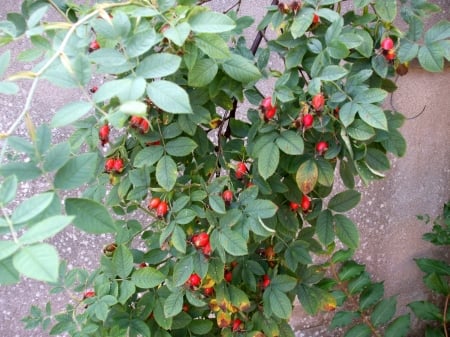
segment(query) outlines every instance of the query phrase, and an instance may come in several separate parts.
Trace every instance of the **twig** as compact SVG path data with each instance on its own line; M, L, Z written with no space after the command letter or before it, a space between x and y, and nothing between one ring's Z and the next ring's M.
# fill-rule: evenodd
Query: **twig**
M447 319L446 321L448 307L450 298L450 295L447 295L445 301L443 316L443 325L445 336L446 337L450 337L448 336L447 325Z

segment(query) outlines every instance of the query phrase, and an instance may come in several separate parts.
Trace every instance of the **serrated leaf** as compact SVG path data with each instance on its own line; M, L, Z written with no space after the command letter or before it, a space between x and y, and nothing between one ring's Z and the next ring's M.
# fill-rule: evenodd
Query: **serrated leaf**
M178 24L175 26L171 26L166 30L163 33L164 36L175 44L180 47L183 46L191 31L191 29L190 25L186 22L181 22L183 23Z
M68 225L73 221L74 217L72 216L65 216L59 215L55 216L49 217L35 224L24 233L18 240L23 244L29 244L39 242L52 237L64 229Z
M164 304L164 314L167 318L175 316L181 312L183 307L183 303L184 293L180 291L179 291L172 293L165 299Z
M450 37L450 22L448 21L442 20L437 23L430 28L425 34L424 39L425 37L425 44L429 44L441 40L449 39Z
M197 33L220 33L229 31L234 29L236 26L235 22L228 16L217 12L207 11L200 11L195 14L189 17L188 21L193 31Z
M184 284L189 278L194 271L194 265L193 261L192 256L185 256L185 257L176 262L174 268L173 277L173 281L175 286L178 287Z
M199 59L190 70L188 74L188 85L195 87L203 87L207 85L213 81L218 71L218 64L211 59Z
M359 306L361 310L366 310L377 302L383 297L384 293L384 285L381 281L381 283L374 283L369 286L365 289L363 291L360 296L359 301Z
M234 231L230 228L226 227L220 229L219 234L220 242L226 252L233 256L243 256L248 254L247 245L246 240L236 231Z
M296 174L296 182L300 190L304 194L309 194L314 188L317 182L318 178L318 174L319 174L317 165L314 160L310 159L301 164Z
M384 335L386 337L404 337L408 334L410 326L410 315L408 314L396 318L396 319L389 324L385 330Z
M372 312L371 316L371 320L372 324L376 327L380 326L390 321L393 317L395 313L396 309L397 300L395 296L388 298L384 299L377 304Z
M294 155L299 155L303 154L304 148L304 144L303 139L297 132L287 130L281 133L279 137L276 138L276 143L280 150L287 154Z
M124 245L118 245L114 252L114 254L112 258L112 262L116 272L119 277L123 279L126 279L133 269L134 265L133 264L133 256L130 250Z
M280 155L278 146L273 142L268 142L258 153L258 171L262 178L266 180L274 174L278 166L279 162Z
M348 72L347 70L340 66L334 65L329 65L325 67L324 67L319 76L320 80L325 81L335 81L342 78L346 76Z
M134 160L134 166L138 168L141 168L145 166L152 166L157 162L158 162L164 153L163 147L159 145L154 145L156 146L150 146L145 148L138 152Z
M148 84L147 89L147 93L152 102L164 111L176 114L187 114L193 113L187 92L177 84L167 81L163 80L159 80Z
M188 155L192 153L198 146L198 145L195 141L190 138L186 137L178 137L177 139L171 140L166 143L165 149L168 154L172 156L179 157L187 156Z
M396 18L397 14L397 5L396 0L376 0L374 9L375 8L376 12L380 17L383 21L390 22L391 22Z
M176 55L171 54L167 53L160 53L156 54L153 54L143 59L136 69L136 73L137 75L147 79L159 78L167 76L172 74L176 72L180 66L182 58Z
M334 329L338 327L342 327L350 325L353 321L361 316L358 313L349 311L338 311L334 316L331 322L329 327L330 329Z
M347 190L337 194L331 198L328 204L328 208L336 212L346 212L350 210L356 206L359 202L361 198L361 194L355 190Z
M175 185L177 179L178 173L176 164L174 160L169 156L164 155L158 162L156 169L156 179L159 185L167 191L171 191Z
M435 273L439 275L448 276L450 275L450 265L447 263L443 261L434 259L426 258L417 258L415 259L414 259L418 267L425 273Z
M370 329L367 325L363 324L358 324L347 331L344 337L369 337L373 334L372 333Z
M285 293L282 292L276 289L271 289L269 297L270 305L273 314L279 318L284 319L289 319L292 313L292 306L291 302Z
M43 168L45 172L51 172L59 169L66 164L70 157L70 153L71 151L69 142L62 142L64 143L57 144L52 147L46 152L44 157Z
M72 223L77 227L88 233L98 234L115 232L117 228L109 212L105 206L93 200L78 198L66 198L65 204L66 214L76 216Z
M362 120L372 127L383 130L388 130L387 118L382 108L376 105L372 104L360 104L358 111L358 113Z
M76 157L69 159L64 166L61 167L57 172L55 176L54 183L55 188L60 189L67 190L76 188L88 182L94 178L97 166L97 161L98 157L96 153L84 153Z
M19 86L15 83L14 82L0 81L0 94L9 95L14 95L18 93L19 91Z
M439 72L443 70L444 62L444 52L440 44L436 42L434 43L422 45L419 50L418 55L418 59L422 67L426 70L430 72Z
M291 33L294 39L300 37L305 34L305 33L311 25L312 23L314 14L314 10L311 8L304 6L300 11L294 18L291 28Z
M4 179L4 180L0 185L0 205L4 206L11 202L15 197L17 192L18 180L16 176L12 175L8 177Z
M137 287L145 289L153 288L157 286L163 282L165 278L164 274L163 274L158 270L152 267L145 267L135 270L133 273L131 279Z
M340 241L350 248L356 249L359 245L359 232L355 224L348 218L341 214L335 214L334 217L335 226L336 234Z
M17 283L20 281L19 272L14 268L12 260L12 257L11 257L4 260L0 260L0 284L3 285L9 285Z
M58 254L54 246L44 243L23 247L13 256L13 263L16 270L25 276L37 280L49 282L56 282L58 278L59 262Z
M55 195L53 192L48 192L35 195L19 204L13 212L11 216L11 220L14 224L18 224L26 222L32 219L43 212L51 203Z
M64 126L71 124L79 119L88 113L92 108L92 104L87 102L79 101L77 102L72 102L59 109L55 114L52 119L51 124L52 127L56 128Z
M347 131L350 137L357 140L364 141L368 140L375 136L376 134L375 130L369 125L359 119L355 119L352 124L348 126Z
M129 280L122 280L120 284L118 301L123 305L127 302L130 297L135 293L136 289L136 288L133 282Z
M17 243L11 240L3 240L1 241L0 242L0 261L5 259L12 255L13 254L22 247Z
M333 217L332 212L326 209L322 211L319 215L317 219L316 228L315 230L319 240L326 246L333 242L335 238L335 234Z
M225 41L219 35L215 34L199 33L201 34L196 34L195 39L196 46L208 56L214 59L225 59L231 56L229 49Z
M225 202L224 201L222 197L218 195L210 195L208 199L209 203L210 206L213 211L220 214L225 214L226 212Z
M313 285L311 286L304 284L300 284L297 288L297 295L300 302L303 308L308 314L313 315L317 314L322 305L324 298L328 295L326 291L317 287Z
M253 63L253 62L246 58L242 56L236 54L232 54L230 58L226 59L222 66L223 69L227 75L236 80L240 82L246 83L258 80L262 76L258 69Z
M272 202L273 201L261 199L257 199L255 200L249 200L246 204L245 213L249 216L256 218L260 218L262 219L269 218L275 215L278 209L277 205Z
M371 88L360 92L354 97L354 101L358 103L375 103L382 102L386 98L388 93L384 90L377 88Z

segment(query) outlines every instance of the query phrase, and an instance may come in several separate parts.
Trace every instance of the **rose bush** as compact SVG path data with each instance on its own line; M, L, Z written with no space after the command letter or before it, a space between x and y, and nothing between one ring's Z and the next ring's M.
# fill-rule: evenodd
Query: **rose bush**
M422 19L440 9L425 1L402 1L401 15L410 28L404 33L393 24L398 15L396 0L354 0L344 12L340 0L273 1L257 28L258 32L250 48L242 33L255 21L234 11L219 13L201 5L209 1L181 0L148 0L112 1L84 6L61 0L23 0L22 13L10 13L0 25L0 44L28 37L33 47L20 54L18 59L36 62L34 69L15 74L0 83L0 93L11 94L18 92L17 80L28 79L33 81L21 115L3 134L1 158L0 229L7 236L0 243L0 283L16 283L21 275L52 283L55 291L69 291L73 299L64 313L53 316L50 303L44 312L35 306L26 320L28 327L43 326L53 335L67 333L72 336L294 336L288 323L296 297L308 314L332 310L350 301L350 310L338 312L332 326L352 325L345 336L405 336L409 326L408 314L395 319L395 298L383 299L383 284L373 283L362 265L350 260L360 241L357 226L345 213L357 205L361 197L354 184L357 178L366 183L382 178L390 166L389 155L402 156L407 148L399 129L405 118L397 111L384 110L381 103L397 88L392 79L396 72L403 75L414 58L428 71L440 71L450 56L450 22L441 21L424 33ZM43 242L71 224L91 234L111 233L115 240L103 249L97 270L68 269L53 246ZM65 88L79 88L84 98L59 107L48 125L34 126L27 117L37 83L43 79ZM8 206L15 198L21 182L40 178L48 180L48 191L33 196L12 209ZM73 130L69 138L57 144L52 140L51 130L69 126ZM52 7L61 14L65 22L44 22L44 14ZM264 97L257 85L265 79L273 79L273 91ZM20 121L27 120L28 138L13 135ZM4 72L10 61L9 51L0 56L0 73ZM103 75L105 82L89 88L92 76ZM279 70L268 66L271 58L280 61ZM246 111L237 109L246 101L251 107ZM341 181L341 189L332 188Z

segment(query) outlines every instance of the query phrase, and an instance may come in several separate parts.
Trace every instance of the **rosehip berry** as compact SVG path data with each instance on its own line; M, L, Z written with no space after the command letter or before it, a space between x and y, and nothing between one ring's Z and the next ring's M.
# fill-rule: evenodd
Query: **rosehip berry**
M92 52L96 50L100 49L100 46L97 40L92 41L89 45L89 52Z
M323 155L328 149L328 143L325 141L321 141L317 143L315 148L316 150L319 155Z
M189 306L186 302L185 305L184 303L182 309L184 312L188 312L189 310Z
M228 205L230 204L233 198L233 192L230 190L226 190L222 193L222 197L225 203Z
M212 287L207 287L209 288L204 288L203 290L203 294L208 297L211 297L214 293L214 288Z
M196 288L200 286L201 282L202 281L200 276L198 274L194 273L192 274L191 274L189 278L186 282L187 285L191 288Z
M197 234L192 237L192 242L196 248L201 248L206 246L209 242L209 237L208 233L202 232L198 234Z
M269 246L264 250L264 254L267 260L269 261L273 261L275 258L275 254L273 246Z
M322 111L324 106L325 100L324 95L321 93L319 93L312 98L311 104L313 108L317 111Z
M382 40L380 45L383 50L389 50L393 49L394 45L394 44L393 40L389 37L387 37Z
M97 86L93 86L90 90L91 93L94 93L98 91L98 87Z
M264 120L267 121L268 121L274 118L276 114L276 108L274 108L272 109L266 110L264 113Z
M96 291L86 291L83 296L83 299L90 298L94 297L96 295L95 292Z
M297 211L300 206L298 203L291 201L290 203L290 207L291 211L296 212L297 212Z
M149 130L149 122L145 119L143 118L140 123L139 126L139 128L140 132L144 134L148 132Z
M165 216L168 212L168 205L165 201L161 201L157 207L156 210L156 215L161 218Z
M140 125L142 120L143 120L143 118L138 116L132 116L130 119L130 126L133 128L139 128Z
M386 59L386 60L391 61L393 61L396 57L396 53L394 49L391 49L387 51L384 55Z
M124 163L122 158L118 158L114 160L114 171L118 173L121 173L123 171L124 167Z
M263 274L263 279L261 285L263 289L267 288L270 285L271 281L269 275L265 274L264 276Z
M311 128L314 122L314 116L311 114L306 114L302 116L301 121L302 124L304 129L306 129Z
M161 199L157 197L155 197L151 199L148 204L148 209L156 209L161 202Z
M306 213L307 212L309 211L311 206L311 202L310 198L306 195L303 195L302 198L301 203L301 207L302 211Z
M237 179L241 180L247 173L248 172L247 167L244 162L239 162L236 167L236 170L235 175Z
M274 118L277 109L272 104L272 99L271 97L267 97L263 99L260 105L261 110L264 116L265 121L267 121L273 118Z
M103 248L103 252L106 256L111 257L116 249L117 248L117 244L116 243L112 243L107 245Z
M398 65L396 69L396 73L401 76L403 76L407 74L408 72L408 63L402 63Z
M233 332L237 332L242 330L242 321L239 319L237 318L233 320L232 326L232 330Z
M314 24L316 24L320 22L320 17L316 14L314 14L312 22Z
M228 270L225 270L224 275L224 280L229 283L232 281L232 271Z
M101 142L102 147L103 146L109 142L109 137L110 129L109 125L105 124L106 125L101 126L99 130L99 138Z
M212 249L209 241L203 248L202 246L202 251L205 256L210 256L212 252Z
M108 158L105 163L105 170L108 174L109 173L114 169L115 159L113 158Z

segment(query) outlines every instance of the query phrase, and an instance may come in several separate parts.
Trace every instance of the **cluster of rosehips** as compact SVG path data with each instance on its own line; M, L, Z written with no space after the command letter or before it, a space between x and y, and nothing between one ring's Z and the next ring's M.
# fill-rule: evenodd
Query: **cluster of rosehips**
M140 131L139 132L143 134L148 132L150 127L149 122L145 118L137 116L132 116L130 119L130 125L131 127L136 129Z
M305 213L309 212L311 209L311 200L307 195L303 195L301 200L300 203L299 203L292 201L290 203L290 208L293 212L297 212L299 208Z
M210 256L211 254L211 247L209 238L209 234L205 232L201 232L201 233L194 234L191 239L191 243L195 246L194 247L202 251L202 253L206 256Z
M104 124L104 125L100 127L99 132L99 138L102 146L106 146L104 145L110 142L109 141L110 128L108 124Z
M388 61L392 61L396 58L396 54L394 46L394 41L389 37L387 37L382 40L380 45L384 56Z
M110 173L121 173L124 169L124 162L122 158L108 158L105 163L105 172Z
M147 207L148 207L149 210L155 210L156 212L157 217L162 218L168 213L169 207L166 201L161 200L159 197L153 197L149 202Z
M274 118L276 114L277 109L275 105L274 107L272 104L272 97L267 97L263 99L260 105L260 108L263 115L263 117L266 122Z

